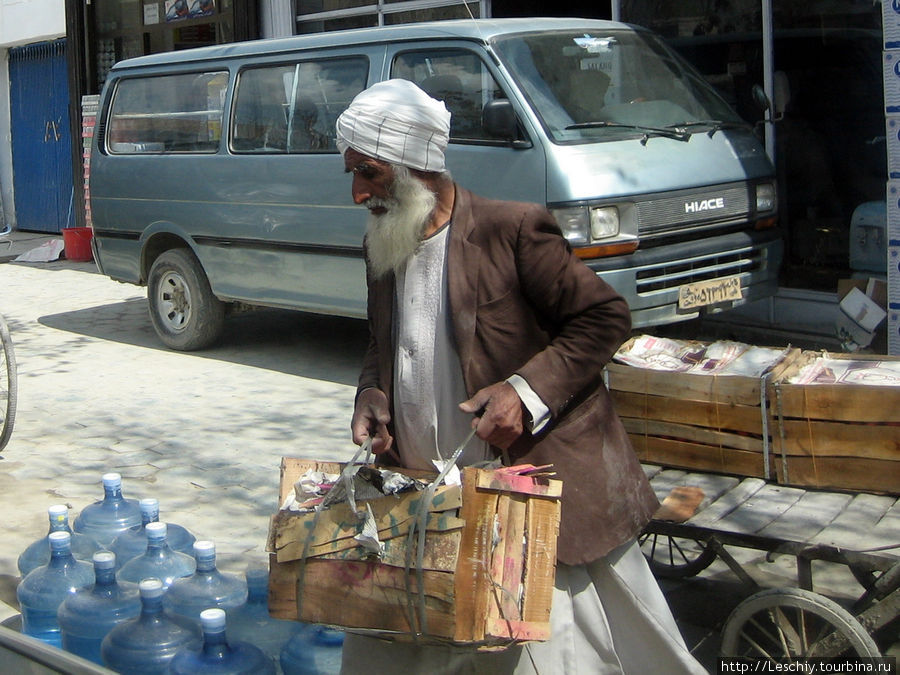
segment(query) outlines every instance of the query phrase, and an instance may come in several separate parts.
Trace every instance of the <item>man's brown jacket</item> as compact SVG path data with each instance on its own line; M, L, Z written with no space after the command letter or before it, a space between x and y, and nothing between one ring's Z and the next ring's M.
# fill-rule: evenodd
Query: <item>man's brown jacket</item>
M562 511L557 557L560 562L571 565L592 562L637 535L647 523L658 504L604 386L601 371L630 331L630 314L625 300L573 255L550 214L539 205L482 199L457 185L448 241L447 283L456 344L469 396L518 372L548 406L552 419L535 437L526 432L508 449L512 463L552 464L563 485ZM390 273L378 280L369 280L368 306L370 337L358 388L379 387L392 401L394 277Z

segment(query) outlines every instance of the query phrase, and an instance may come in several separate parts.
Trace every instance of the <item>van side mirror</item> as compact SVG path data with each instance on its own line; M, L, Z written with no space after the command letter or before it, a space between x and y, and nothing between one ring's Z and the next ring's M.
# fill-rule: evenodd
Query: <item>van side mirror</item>
M757 108L762 112L769 111L774 118L774 110L771 102L762 86L758 84L754 84L751 90L752 99Z
M517 139L517 119L511 103L508 99L494 99L485 104L482 111L482 125L485 131L492 136L503 139L512 143Z

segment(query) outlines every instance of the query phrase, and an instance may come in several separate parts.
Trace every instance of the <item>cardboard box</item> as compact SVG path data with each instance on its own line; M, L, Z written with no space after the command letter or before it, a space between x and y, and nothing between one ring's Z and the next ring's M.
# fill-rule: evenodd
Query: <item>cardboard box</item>
M892 0L881 0L882 8L884 49L896 49L900 48L900 5Z
M372 508L385 549L381 558L373 558L352 538L361 526L347 503L323 509L319 516L281 511L273 517L270 529L270 614L277 618L328 624L389 639L461 644L482 648L496 648L518 642L549 639L549 619L554 583L562 482L540 474L522 475L506 470L463 469L462 487L438 487L430 506L421 569L415 543L410 550L409 526L417 517L422 491L357 502L357 509ZM281 472L281 500L283 504L298 478L311 468L337 474L342 464L283 458Z
M839 310L836 321L836 332L841 342L843 348L847 351L856 351L871 344L876 330L886 316L886 312L878 303L857 287L853 287L840 301Z

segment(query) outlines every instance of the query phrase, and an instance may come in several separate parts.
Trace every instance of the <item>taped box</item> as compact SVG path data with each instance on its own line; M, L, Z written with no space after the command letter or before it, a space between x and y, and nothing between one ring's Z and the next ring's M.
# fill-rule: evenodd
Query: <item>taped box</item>
M496 470L464 468L461 485L438 485L429 504L421 490L355 501L356 512L348 502L336 503L317 512L278 511L271 520L268 544L270 555L269 612L273 617L335 626L388 639L464 645L481 649L495 649L525 641L543 641L550 638L549 618L554 584L562 482L549 477L545 467L504 467ZM282 458L280 488L281 505L293 495L297 481L310 470L334 474L342 472L343 464ZM376 528L382 551L376 554L361 544L363 515L367 513L369 539ZM424 521L426 533L423 546L409 532ZM429 482L435 475L399 469L403 473ZM427 507L427 519L420 517L423 498Z

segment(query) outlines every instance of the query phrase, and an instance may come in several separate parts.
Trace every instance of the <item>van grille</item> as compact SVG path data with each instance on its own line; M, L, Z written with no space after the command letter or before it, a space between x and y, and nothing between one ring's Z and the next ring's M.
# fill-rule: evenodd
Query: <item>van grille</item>
M714 227L718 224L731 224L737 221L747 222L750 212L750 186L743 184L726 186L714 186L700 190L696 189L667 194L657 199L637 202L638 231L641 238L665 235L681 230Z
M751 272L761 269L763 265L761 252L751 247L734 251L714 253L694 257L688 260L651 265L640 270L636 275L636 289L639 294L669 290L676 290L683 284L719 278L737 274Z

